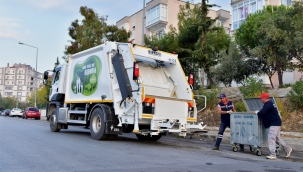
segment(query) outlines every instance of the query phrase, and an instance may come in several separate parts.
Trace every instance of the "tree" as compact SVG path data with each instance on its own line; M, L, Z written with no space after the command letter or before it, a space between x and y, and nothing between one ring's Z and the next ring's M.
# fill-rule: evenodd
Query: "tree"
M291 41L289 45L290 47L290 53L291 57L295 58L300 63L294 63L295 67L299 68L302 72L303 66L303 33L302 35L303 22L302 17L303 19L303 2L297 2L293 4L293 10L288 10L287 15L288 16L289 16L291 20L289 21L291 22L289 27L288 28L288 33L290 37Z
M129 38L131 33L126 31L125 29L119 29L113 25L107 25L106 20L107 22L107 16L100 16L92 9L85 6L80 6L80 13L84 18L80 24L78 19L72 22L69 28L69 36L73 39L70 41L71 45L67 46L65 51L65 55L72 54L88 49L101 44L107 40L111 41L128 42L127 38ZM66 55L63 59L67 60Z
M177 34L176 29L171 26L170 27L170 31L162 36L160 37L153 36L147 37L146 34L144 38L145 46L150 48L158 46L158 50L159 50L171 53L177 53L179 50Z
M2 96L0 92L0 110L5 110L4 102L4 98L3 100Z
M273 85L271 79L272 75L277 71L278 75L279 85L283 85L283 81L282 79L284 71L291 69L290 65L289 46L291 41L290 37L288 33L288 28L290 25L290 19L287 15L287 11L292 10L283 6L268 6L265 10L257 12L248 16L248 17L242 24L235 34L236 40L242 51L246 53L247 57L252 58L258 58L265 63L260 63L259 67L263 72L269 76L272 87Z
M5 109L11 109L16 107L17 103L17 99L14 97L4 97L3 100L3 102Z
M218 5L212 4L207 4L208 0L202 0L201 5L197 11L197 23L199 35L197 43L195 45L195 49L192 56L200 68L204 68L207 75L210 87L213 83L212 76L210 72L210 68L218 63L220 58L220 52L228 49L230 42L230 38L228 34L226 34L224 28L221 26L216 26L214 22L218 19L212 19L207 16L210 8Z
M223 52L221 52L223 57L220 62L221 63L217 65L213 71L214 78L218 81L222 82L226 87L230 87L233 80L238 84L240 84L245 85L245 84L244 80L248 78L251 75L257 72L255 67L254 66L258 65L259 61L256 59L247 59L244 54L240 52L235 42L231 42L228 52L229 53Z

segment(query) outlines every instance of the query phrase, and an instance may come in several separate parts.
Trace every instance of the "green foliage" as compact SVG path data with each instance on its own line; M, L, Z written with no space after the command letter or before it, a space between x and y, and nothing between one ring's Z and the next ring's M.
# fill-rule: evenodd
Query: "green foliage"
M288 25L288 34L290 38L291 41L289 46L290 48L290 52L291 56L297 59L300 63L293 64L298 68L302 68L303 66L303 34L302 30L303 26L303 19L302 21L303 15L303 2L295 2L293 5L293 6L292 10L289 10L287 16L290 17L291 22L289 27Z
M288 101L289 101L292 108L295 109L302 109L303 107L303 81L297 81L292 87L291 91L287 94Z
M235 108L237 112L246 112L247 111L245 105L243 101L242 100L235 103Z
M218 96L220 95L221 91L221 89L219 88L214 88L210 89L200 88L199 93L199 95L203 95L205 96L207 101L206 100L206 105L207 109L210 109L216 107L218 102ZM199 99L197 99L197 104L201 106L205 104L205 102L203 98Z
M98 45L103 44L106 39L110 41L128 42L127 38L129 38L131 33L126 31L125 29L119 29L114 25L107 25L106 20L107 22L107 16L100 16L92 9L85 6L80 6L80 14L85 18L81 22L77 19L71 23L71 25L68 30L69 32L69 36L73 39L70 41L71 45L67 46L65 51L65 55L72 54L91 48ZM66 57L62 57L66 60L67 61Z
M278 87L281 88L287 88L292 86L294 84L289 83L288 84L284 84Z
M171 26L170 27L170 31L166 34L165 34L161 37L152 36L150 37L144 37L145 46L150 48L155 47L157 46L159 50L171 53L178 53L179 50L178 41L176 29Z
M255 97L259 96L262 92L267 92L265 87L263 85L263 80L261 79L257 79L252 77L248 77L250 78L245 79L244 84L246 85L244 86L239 87L241 94L246 98Z
M267 74L273 87L271 79L276 71L278 75L279 85L283 85L283 72L293 70L294 65L290 63L293 57L298 57L299 60L303 50L303 36L300 29L303 27L303 22L301 22L303 15L302 2L301 5L294 5L295 8L282 6L268 6L262 11L257 12L248 16L248 18L244 21L235 34L235 39L241 50L245 53L247 57L254 59L257 57L260 61L259 65L257 67L262 73Z
M223 57L220 62L220 64L215 67L212 71L213 71L213 75L216 80L223 83L226 87L231 86L232 80L236 81L236 83L244 85L244 80L257 71L253 70L257 68L252 67L258 62L255 60L246 60L246 58L239 50L235 42L231 42L228 52L228 53L224 52L221 52Z
M196 62L200 68L204 68L207 75L210 86L212 86L214 83L210 69L217 64L221 56L218 56L221 51L225 51L228 49L230 42L230 37L225 31L223 27L214 26L217 18L213 19L208 16L209 8L217 6L218 5L213 5L207 4L208 0L202 0L201 4L198 8L197 13L197 21L198 31L200 34L198 41L195 45L195 49L192 56L195 60L195 64Z

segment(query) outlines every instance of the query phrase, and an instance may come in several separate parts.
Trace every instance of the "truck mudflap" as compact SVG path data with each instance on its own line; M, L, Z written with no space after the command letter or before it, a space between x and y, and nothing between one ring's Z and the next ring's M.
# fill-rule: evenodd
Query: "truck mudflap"
M117 122L115 121L107 121L106 123L106 127L105 134L121 135L122 133L122 127L118 127L117 124Z

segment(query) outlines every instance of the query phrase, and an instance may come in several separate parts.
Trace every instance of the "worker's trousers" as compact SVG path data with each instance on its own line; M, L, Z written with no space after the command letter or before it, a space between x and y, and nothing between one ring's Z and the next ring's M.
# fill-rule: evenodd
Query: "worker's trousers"
M283 148L281 149L285 152L289 152L291 148L291 147L286 144L279 136L279 134L278 136L281 126L271 126L269 127L268 138L268 143L269 151L271 156L276 156L276 144L278 144Z

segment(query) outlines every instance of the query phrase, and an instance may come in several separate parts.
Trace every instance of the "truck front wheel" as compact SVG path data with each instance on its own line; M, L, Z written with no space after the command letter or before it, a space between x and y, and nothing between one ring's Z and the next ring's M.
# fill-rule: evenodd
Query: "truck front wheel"
M52 132L59 132L60 130L58 122L57 124L56 115L56 110L55 108L52 112L52 113L49 119L50 124L50 128Z
M104 114L101 108L95 108L91 116L90 123L90 129L91 137L96 140L105 140L109 137L108 136L106 133L105 135L105 127Z

